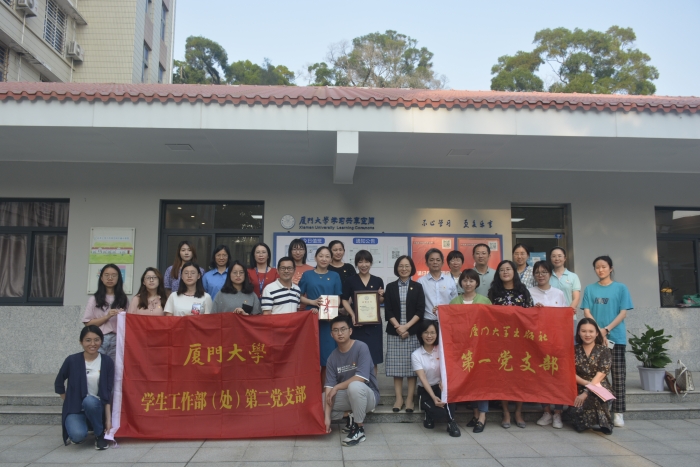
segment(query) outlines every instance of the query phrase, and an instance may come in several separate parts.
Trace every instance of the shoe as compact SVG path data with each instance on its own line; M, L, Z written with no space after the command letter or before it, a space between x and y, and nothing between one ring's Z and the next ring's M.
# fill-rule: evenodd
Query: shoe
M473 433L479 433L483 432L485 427L485 423L482 423L477 420L477 422L475 425L473 429Z
M355 425L354 420L353 414L351 411L348 415L346 424L341 430L342 433L349 433Z
M504 429L509 429L511 426L511 424L507 422L502 422L501 425Z
M563 427L563 422L562 424L561 414L557 413L553 414L553 419L552 424L553 428L558 429L564 428Z
M403 408L403 404L402 404L398 407L394 406L392 409L393 412L396 413L401 412L399 411Z
M516 426L520 428L526 428L527 425L525 421L519 422L516 421Z
M623 414L621 413L615 413L614 416L614 421L613 423L615 427L624 427L624 421Z
M366 439L363 427L356 425L353 429L348 435L342 442L342 446L355 446L362 442L364 442Z
M478 417L473 417L466 425L466 427L475 427L478 421Z
M108 442L104 439L104 435L96 437L95 444L95 449L98 450L106 450L108 447Z
M453 420L448 422L447 427L447 431L451 437L459 437L461 436L461 432L456 422L456 421Z
M410 408L406 407L405 410L406 413L412 413L414 412L414 408Z
M428 429L433 429L435 425L434 420L433 420L429 417L427 413L423 423L424 427Z
M79 442L75 442L69 438L69 444L74 445L78 445L83 443L84 441L84 440Z
M551 413L549 412L544 412L542 416L542 417L535 423L540 426L545 426L549 425L553 423L553 418Z

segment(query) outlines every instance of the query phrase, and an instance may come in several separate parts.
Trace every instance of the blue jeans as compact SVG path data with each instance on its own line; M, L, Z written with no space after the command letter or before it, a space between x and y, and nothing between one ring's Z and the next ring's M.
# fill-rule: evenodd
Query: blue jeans
M116 362L116 333L107 333L109 334L104 334L104 338L100 348L98 349L101 354L108 355L114 361Z
M103 420L104 410L104 406L102 402L99 398L92 396L88 396L83 399L82 406L83 410L78 414L69 414L66 418L65 425L68 435L72 442L77 443L84 441L87 436L88 428L88 421L92 427L96 437L102 435L104 430Z
M479 411L481 413L488 413L489 411L489 401L473 401L471 402L472 406L476 405L476 407Z

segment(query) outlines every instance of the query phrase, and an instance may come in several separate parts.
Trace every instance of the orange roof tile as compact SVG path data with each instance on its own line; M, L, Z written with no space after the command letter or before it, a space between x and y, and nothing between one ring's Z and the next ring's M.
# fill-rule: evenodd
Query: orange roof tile
M340 87L255 86L140 84L45 83L41 82L2 82L0 86L0 101L11 99L77 100L124 101L169 101L210 102L255 105L325 105L370 106L452 108L505 108L605 110L683 112L696 113L700 106L700 97L644 96L588 94L523 93L511 92L439 90Z

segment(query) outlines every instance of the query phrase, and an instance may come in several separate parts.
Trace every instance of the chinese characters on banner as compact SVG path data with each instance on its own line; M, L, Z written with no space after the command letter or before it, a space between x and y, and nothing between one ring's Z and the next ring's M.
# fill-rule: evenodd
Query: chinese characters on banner
M325 432L323 409L319 395L320 379L318 368L319 353L317 316L301 312L283 315L249 317L231 313L175 318L168 318L120 314L120 330L124 334L123 358L118 348L116 385L119 385L119 365L123 365L120 399L115 389L115 412L119 412L117 436L140 438L199 439L208 438L246 438L321 434Z
M572 308L527 308L486 305L448 305L439 307L438 313L442 332L440 338L444 365L442 369L443 392L442 399L451 402L483 400L504 400L572 405L577 393L575 370L573 334L571 330Z

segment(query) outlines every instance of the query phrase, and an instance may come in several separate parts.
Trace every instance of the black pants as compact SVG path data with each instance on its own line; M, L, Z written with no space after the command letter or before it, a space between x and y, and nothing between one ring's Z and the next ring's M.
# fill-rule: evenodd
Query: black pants
M448 404L443 407L436 407L433 400L430 395L422 386L418 386L418 393L420 400L420 407L426 412L427 418L438 421L452 421L455 408L455 404ZM434 394L439 397L441 390L438 384L431 387Z

